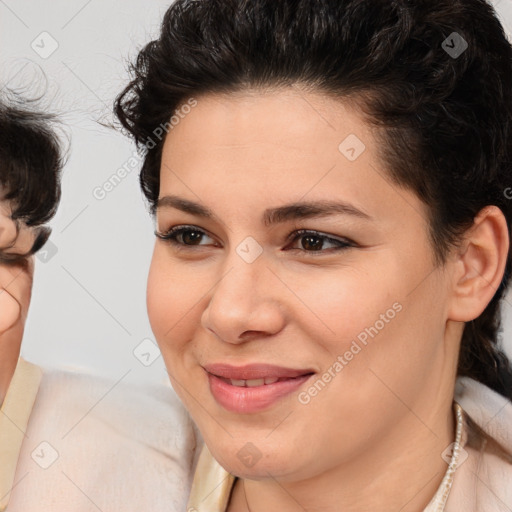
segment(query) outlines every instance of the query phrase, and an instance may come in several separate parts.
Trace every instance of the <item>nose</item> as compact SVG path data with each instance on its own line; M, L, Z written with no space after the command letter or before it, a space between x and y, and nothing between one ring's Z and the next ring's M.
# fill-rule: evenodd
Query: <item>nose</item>
M237 344L262 337L266 337L277 333L284 327L285 319L282 297L286 290L269 266L263 254L256 260L251 263L247 263L234 252L233 258L229 258L230 264L223 267L224 271L218 283L214 288L209 302L201 317L202 326L206 329L211 331L221 340L230 343Z

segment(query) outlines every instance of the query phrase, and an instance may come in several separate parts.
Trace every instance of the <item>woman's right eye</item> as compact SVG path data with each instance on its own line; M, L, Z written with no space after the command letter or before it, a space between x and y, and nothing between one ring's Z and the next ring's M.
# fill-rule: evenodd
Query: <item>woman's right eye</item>
M159 232L155 232L155 234L158 238L168 242L179 250L202 245L209 245L207 244L197 244L196 242L201 240L203 236L209 236L202 230L193 226L176 226L163 233Z

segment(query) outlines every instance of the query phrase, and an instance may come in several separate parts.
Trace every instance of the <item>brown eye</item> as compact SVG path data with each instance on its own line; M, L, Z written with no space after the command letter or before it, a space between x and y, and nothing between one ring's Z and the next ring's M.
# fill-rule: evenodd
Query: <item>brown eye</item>
M204 231L193 226L175 226L165 233L154 232L156 236L161 239L167 241L173 245L178 246L190 247L204 245L196 242L200 242L204 236L208 236Z
M347 240L336 239L315 231L303 230L298 230L289 236L295 235L293 238L292 243L298 240L302 240L301 247L291 250L298 250L309 253L323 253L346 249L354 246L354 244ZM328 252L324 247L326 242L335 245Z

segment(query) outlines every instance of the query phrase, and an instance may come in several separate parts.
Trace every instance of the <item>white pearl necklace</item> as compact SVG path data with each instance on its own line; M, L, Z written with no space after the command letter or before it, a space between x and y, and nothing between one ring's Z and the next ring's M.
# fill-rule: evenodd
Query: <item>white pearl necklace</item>
M463 411L460 405L456 402L454 402L454 406L456 417L456 433L452 457L451 458L448 469L436 494L423 512L443 512L452 486L454 475L458 465L460 453L462 449L461 442L464 422L463 419Z

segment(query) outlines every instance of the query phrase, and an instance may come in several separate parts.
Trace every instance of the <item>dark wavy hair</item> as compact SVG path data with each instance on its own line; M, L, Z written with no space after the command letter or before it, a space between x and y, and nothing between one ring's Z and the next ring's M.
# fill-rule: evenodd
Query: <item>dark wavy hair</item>
M38 110L37 103L40 98L31 99L23 97L14 91L3 90L0 99L0 184L3 192L1 200L9 202L12 210L11 217L16 224L17 231L25 227L35 228L35 241L28 253L22 254L7 253L0 250L0 264L26 265L28 257L36 252L45 244L51 233L50 227L44 226L55 214L61 197L61 172L64 164L60 141L53 127L58 121L56 115Z
M164 139L155 140L154 130L167 122L186 98L212 93L232 93L252 89L269 89L299 85L304 89L356 102L368 123L377 128L380 154L392 182L412 190L429 208L430 234L435 262L440 266L483 207L496 204L507 218L510 233L512 205L505 192L512 184L512 48L492 6L484 0L176 0L165 13L159 38L146 44L130 67L131 81L115 100L114 111L122 126L146 152L140 176L141 187L154 212L159 192L159 175ZM458 375L471 377L512 399L512 367L498 343L501 326L500 302L508 285L512 263L510 250L503 279L492 300L478 318L465 324L458 365Z

